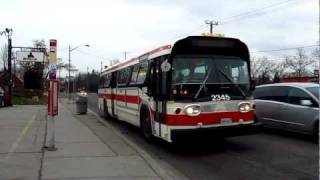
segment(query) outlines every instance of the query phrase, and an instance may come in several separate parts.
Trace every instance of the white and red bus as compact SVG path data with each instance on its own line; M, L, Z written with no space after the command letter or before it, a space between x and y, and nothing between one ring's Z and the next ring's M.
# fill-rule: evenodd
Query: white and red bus
M112 117L133 124L141 129L146 140L156 136L169 142L174 141L174 135L182 131L195 131L199 129L207 129L211 131L225 129L244 128L250 126L254 123L254 106L252 96L253 87L251 83L249 53L247 46L238 39L219 37L197 36L192 36L179 40L172 45L163 46L148 52L140 56L107 68L101 74L100 88L98 92L99 98L99 110L107 117Z

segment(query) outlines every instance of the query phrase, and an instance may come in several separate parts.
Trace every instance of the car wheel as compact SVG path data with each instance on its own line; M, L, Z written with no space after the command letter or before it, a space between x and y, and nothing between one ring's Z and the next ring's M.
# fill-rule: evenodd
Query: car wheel
M152 132L151 125L151 121L150 116L147 110L146 110L142 113L141 122L141 128L144 138L149 142L151 142L153 137Z

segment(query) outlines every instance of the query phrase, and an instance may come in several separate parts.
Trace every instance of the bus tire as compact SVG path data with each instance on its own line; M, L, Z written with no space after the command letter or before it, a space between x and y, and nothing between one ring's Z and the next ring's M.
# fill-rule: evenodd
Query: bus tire
M149 111L144 108L142 111L140 118L141 116L141 129L143 136L146 140L147 142L151 142L153 139L152 131L151 126L151 121L149 113Z
M107 103L105 99L103 105L104 108L103 109L103 114L105 119L108 120L110 119L110 115L109 115L107 107Z

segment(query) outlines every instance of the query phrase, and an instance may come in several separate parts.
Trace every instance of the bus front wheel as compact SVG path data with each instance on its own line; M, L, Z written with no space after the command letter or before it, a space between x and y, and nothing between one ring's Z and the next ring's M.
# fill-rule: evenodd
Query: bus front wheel
M142 115L141 118L141 128L144 138L149 142L151 142L152 138L153 138L151 126L151 121L150 116L147 110L146 110L140 115Z

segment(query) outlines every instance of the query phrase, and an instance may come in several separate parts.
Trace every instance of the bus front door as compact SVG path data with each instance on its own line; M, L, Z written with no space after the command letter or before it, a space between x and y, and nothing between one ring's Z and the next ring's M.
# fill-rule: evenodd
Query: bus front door
M154 131L156 136L164 137L163 131L161 127L164 122L165 124L166 106L166 102L165 98L167 85L166 86L167 80L167 72L163 70L164 69L160 67L165 60L164 56L159 58L159 59L154 61L151 66L151 72L152 70L151 77L151 83L150 83L152 91L154 103L154 109L155 111L153 119L154 119Z

